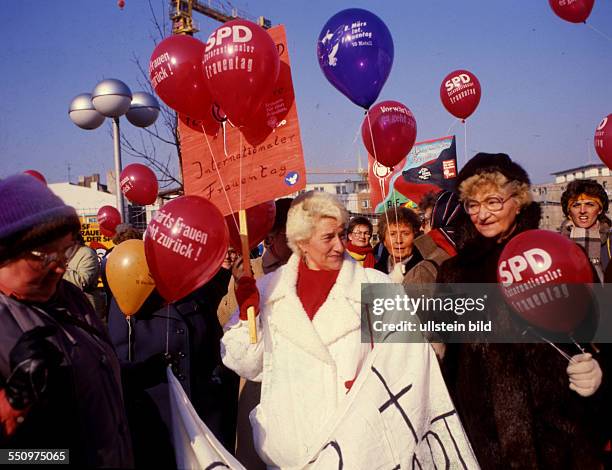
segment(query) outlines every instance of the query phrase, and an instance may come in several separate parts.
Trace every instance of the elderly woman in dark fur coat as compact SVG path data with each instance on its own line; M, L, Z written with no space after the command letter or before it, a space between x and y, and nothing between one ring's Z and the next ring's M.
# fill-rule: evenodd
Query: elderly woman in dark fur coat
M518 468L522 469L601 468L601 450L604 444L602 371L594 353L574 355L571 364L548 344L512 344L473 343L447 345L443 366L446 381L482 469ZM461 229L458 255L442 264L437 282L454 283L495 283L498 259L506 243L513 237L526 230L539 228L540 207L531 201L528 174L505 154L480 154L472 158L459 173L457 185L469 218ZM513 323L508 307L503 306L495 310L496 321ZM574 345L558 345L572 356L577 350Z

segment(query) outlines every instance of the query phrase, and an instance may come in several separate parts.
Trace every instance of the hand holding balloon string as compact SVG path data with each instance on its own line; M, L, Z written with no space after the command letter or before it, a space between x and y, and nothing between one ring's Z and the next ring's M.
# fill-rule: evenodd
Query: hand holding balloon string
M603 375L601 369L597 360L593 358L590 353L585 353L572 356L570 362L566 370L570 380L569 388L584 397L588 397L594 394L598 389L601 384Z

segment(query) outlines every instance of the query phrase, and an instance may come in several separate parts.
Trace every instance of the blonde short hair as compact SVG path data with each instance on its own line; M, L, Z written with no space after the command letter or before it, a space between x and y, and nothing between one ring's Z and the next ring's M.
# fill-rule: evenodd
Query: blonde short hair
M485 189L491 188L493 190L502 191L509 186L514 196L513 196L521 208L526 206L532 202L532 197L529 184L515 180L510 181L502 174L496 171L476 174L468 178L461 183L459 187L460 199L463 202L472 197L475 193Z
M346 209L338 199L332 194L319 191L308 191L295 198L288 212L286 228L286 233L289 247L295 254L302 255L297 243L308 241L312 236L316 226L320 219L328 217L336 220L346 225L349 217Z

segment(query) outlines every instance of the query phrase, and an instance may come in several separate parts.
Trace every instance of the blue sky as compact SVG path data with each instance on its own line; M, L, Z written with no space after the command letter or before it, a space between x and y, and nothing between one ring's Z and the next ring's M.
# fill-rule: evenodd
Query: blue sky
M455 120L440 103L439 88L442 80L451 70L466 68L478 76L483 90L480 105L467 124L467 144L469 156L478 151L504 152L525 166L535 182L548 181L550 172L599 161L592 146L594 130L601 119L612 112L612 42L585 26L568 23L555 16L546 0L503 1L479 0L450 1L446 0L365 2L280 0L234 1L234 6L286 26L307 168L356 168L357 154L366 155L360 136L356 138L364 113L327 82L317 64L316 42L322 26L334 13L349 7L366 8L378 15L387 25L394 39L395 58L391 74L378 100L394 99L408 105L417 119L419 141L444 136ZM50 182L67 181L67 164L71 166L72 182L79 174L104 173L112 167L112 141L108 124L94 131L82 131L68 119L68 106L74 95L90 91L102 78L119 78L137 92L140 76L132 57L140 57L146 66L153 48L151 14L146 0L126 0L125 10L119 10L115 0L21 0L4 4L0 21L0 157L0 177L31 168L42 172ZM597 0L588 23L612 37L612 1ZM218 24L195 13L201 32L195 36L204 40ZM452 130L456 133L460 162L463 162L464 128L458 123ZM151 0L158 17L167 15L167 1ZM123 119L123 130L134 139L139 139L137 130ZM160 146L157 153L167 154L170 150Z

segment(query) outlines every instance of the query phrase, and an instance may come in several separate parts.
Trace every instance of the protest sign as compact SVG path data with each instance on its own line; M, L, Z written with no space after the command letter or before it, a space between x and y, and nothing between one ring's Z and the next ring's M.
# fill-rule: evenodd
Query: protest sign
M270 95L252 117L247 127L236 128L228 121L223 125L182 118L179 122L183 176L185 194L202 196L212 202L226 215L293 193L305 187L306 177L297 111L295 102L285 30L282 25L267 30L277 46L281 63L279 77ZM222 110L216 108L213 113L221 120Z
M454 190L456 176L458 172L456 158L456 145L454 136L448 136L437 139L416 143L408 155L393 168L388 168L379 164L369 154L368 175L370 184L371 204L378 214L393 206L404 205L411 208L416 208L422 197L429 192L437 193L441 190Z

